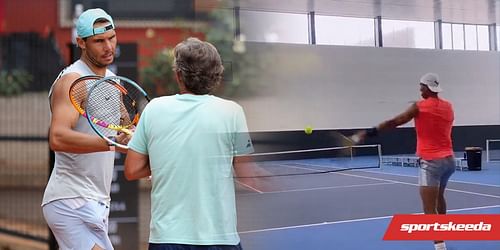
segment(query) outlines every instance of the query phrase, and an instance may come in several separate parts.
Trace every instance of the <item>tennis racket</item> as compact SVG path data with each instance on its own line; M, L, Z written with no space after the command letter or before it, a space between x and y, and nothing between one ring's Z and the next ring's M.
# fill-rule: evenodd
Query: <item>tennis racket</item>
M334 141L337 146L352 146L358 143L359 142L359 138L354 138L354 136L349 136L349 137L340 132L334 131L332 131L328 133L329 138Z
M74 81L70 87L69 93L69 97L71 102L74 107L82 116L87 117L86 109L88 94L90 90L99 80L103 79L103 77L98 75L89 75L78 78ZM106 127L109 125L102 123L96 121L98 120L93 120L97 122L96 124L102 126Z
M69 92L69 97L71 102L74 107L81 115L86 116L85 111L89 89L99 80L103 78L102 76L94 75L84 76L79 78L74 81L70 87Z
M361 142L361 137L357 134L354 134L348 138L353 142L354 146L355 145Z
M125 133L129 135L133 134L133 129L137 124L141 114L150 99L145 91L135 82L125 77L119 76L109 76L98 80L92 85L88 92L85 108L86 117L93 130L110 144L121 148L128 149L128 145L115 141L114 139L118 133Z

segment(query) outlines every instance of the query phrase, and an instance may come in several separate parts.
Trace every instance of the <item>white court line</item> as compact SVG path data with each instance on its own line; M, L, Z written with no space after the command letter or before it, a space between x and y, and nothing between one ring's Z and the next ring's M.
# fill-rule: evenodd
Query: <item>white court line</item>
M477 210L484 209L495 208L500 207L500 205L489 205L491 206L486 206L476 207L468 208L454 209L446 211L449 213L450 212L459 212L464 211Z
M399 176L409 177L418 178L418 176L403 174L390 173L373 171L374 170L366 170L360 169L362 170L357 170L359 171L373 173L390 175ZM472 182L463 181L450 179L449 182L460 183L471 184L483 186L496 187L500 187L500 185L488 184Z
M419 186L419 184L412 183L399 181L390 180L381 178L369 177L351 174L339 173L337 172L336 174L344 175L349 176L361 178L363 178L375 180L392 182L400 184L415 186ZM500 199L500 196L494 195L485 194L481 193L473 192L461 190L456 189L446 188L446 191L450 191L462 193L470 194L487 197Z
M391 183L396 184L394 183L401 184L415 186L419 186L419 184L412 183L408 182L398 181L381 178L363 176L359 175L342 173L338 172L331 172L331 174L336 174L348 176L368 179L382 181ZM448 188L445 190L456 192L469 194L487 197L500 199L500 196L486 194L480 193L461 190ZM249 188L258 192L260 194L271 193L273 192L263 192L252 187L241 183L239 183ZM309 166L314 167L318 167L320 168L325 166L313 164L308 164L300 163L300 164ZM293 168L299 169L312 170L309 168L304 168L297 166L289 166L285 165L283 166ZM301 190L291 190L291 192L299 191ZM363 172L370 172L368 171L364 171L360 170ZM398 175L396 174L388 174L391 175ZM371 171L370 173L376 173L372 171ZM286 191L279 191L282 192L288 192ZM409 176L412 177L416 177L414 176Z
M392 182L390 183L395 183L414 186L419 186L419 184L411 183L410 182L396 181L382 178L370 177L359 175L336 172L333 172L333 174L343 175L348 176L362 178L374 180ZM446 188L447 191L451 191L456 192L470 194L487 197L500 199L500 196L494 195L485 194L481 193L466 191L456 189ZM306 164L309 166L317 166L319 165L311 164Z
M265 193L249 185L243 183L235 179L234 181L243 186L256 192L260 194Z
M309 224L300 225L294 226L281 227L271 228L256 230L252 230L239 232L239 234L244 234L255 233L275 231L292 229L303 228L318 226L338 224L367 221L377 220L391 218L394 216L392 215L388 216L372 217L364 218L347 220L328 222ZM500 207L500 205L492 205L490 206L486 206L466 208L458 209L448 210L448 212L457 212L464 211L477 210ZM417 214L423 214L421 213L414 213Z
M370 186L383 185L390 185L395 184L397 183L393 183L386 182L382 183L362 184L354 185L336 186L322 187L313 188L299 189L294 189L278 191L263 192L259 194L269 194L282 193L295 192L314 191L319 190L338 189L343 188L362 187ZM258 195L254 193L248 193L246 194L241 194L238 196Z

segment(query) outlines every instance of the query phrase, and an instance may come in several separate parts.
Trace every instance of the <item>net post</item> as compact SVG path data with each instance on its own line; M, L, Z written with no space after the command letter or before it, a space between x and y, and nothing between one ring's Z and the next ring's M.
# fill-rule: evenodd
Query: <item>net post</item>
M382 160L381 145L379 144L377 144L378 155L379 159L379 168L382 168Z
M490 161L489 152L489 144L490 140L488 138L486 141L486 159L488 163Z

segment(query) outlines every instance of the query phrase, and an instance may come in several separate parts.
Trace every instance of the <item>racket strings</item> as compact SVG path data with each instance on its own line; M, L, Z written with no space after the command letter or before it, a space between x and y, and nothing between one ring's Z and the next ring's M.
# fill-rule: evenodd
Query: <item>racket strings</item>
M130 120L125 113L125 108L123 102L122 103L123 96L121 92L118 88L114 87L113 84L102 83L94 87L93 91L88 97L88 106L86 109L91 118L96 122L100 121L104 122L109 125L120 127L124 127L130 125Z
M109 143L122 148L127 148L128 146L112 139L119 133L133 134L133 126L137 124L140 115L149 100L145 91L141 89L139 85L127 78L119 76L110 76L99 80L88 90L86 110L86 116L90 125L95 132Z
M98 79L99 78L80 78L75 81L70 88L70 90L69 97L70 95L70 100L75 108L82 114L85 112L87 101L87 97L89 90L94 84Z
M128 118L127 122L132 125L136 125L139 119L139 115L141 114L145 107L148 102L143 93L138 89L134 86L129 85L125 83L125 89L127 89L127 93L124 97L122 101L123 101L124 107L128 114Z
M114 80L110 80L96 85L88 96L88 104L87 111L96 122L101 121L118 130L121 128L128 128L133 125L137 125L140 113L142 112L148 101L142 92L134 86L125 81Z

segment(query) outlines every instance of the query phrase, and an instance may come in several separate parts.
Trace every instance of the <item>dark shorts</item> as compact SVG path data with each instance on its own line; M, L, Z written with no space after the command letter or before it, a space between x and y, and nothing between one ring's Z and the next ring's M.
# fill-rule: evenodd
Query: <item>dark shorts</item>
M242 248L240 244L236 245L186 245L182 244L154 243L149 243L149 250L242 250Z

